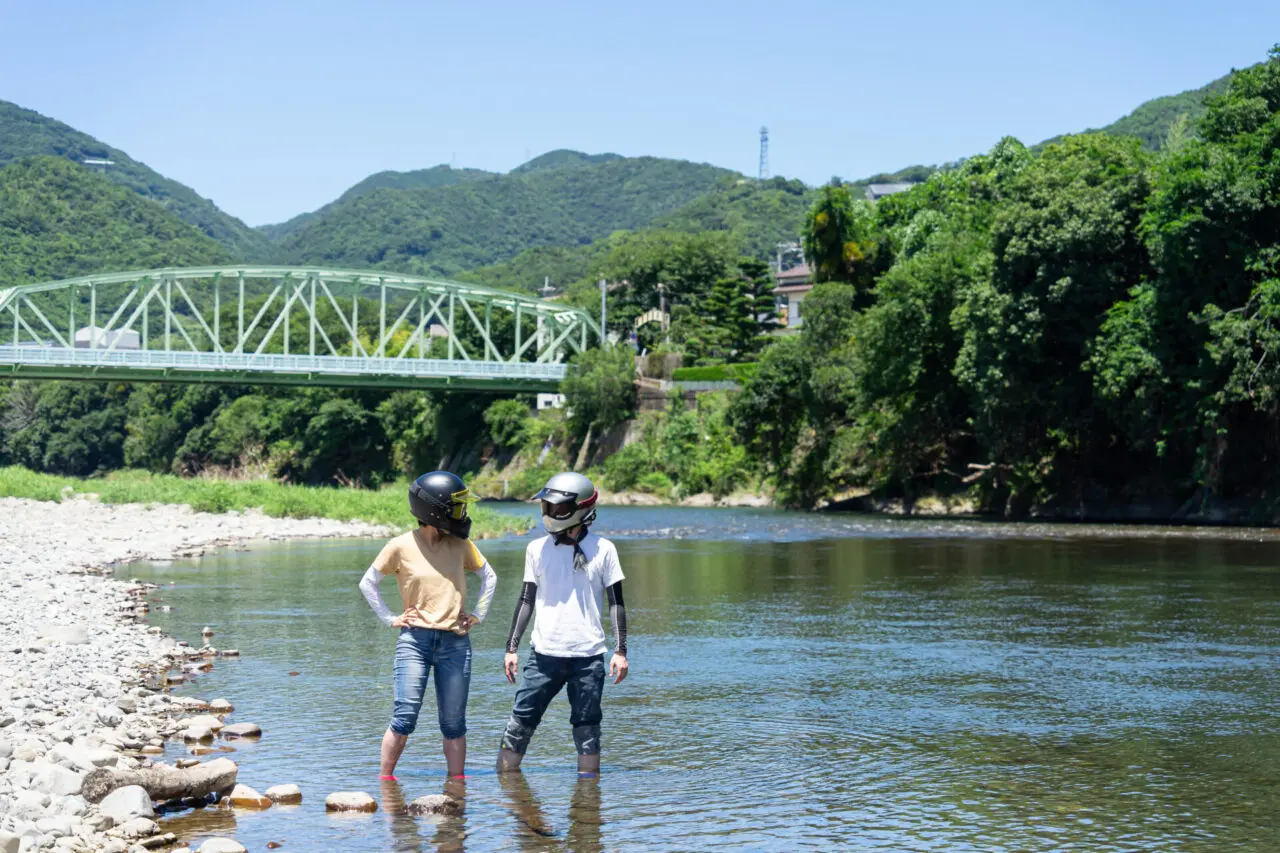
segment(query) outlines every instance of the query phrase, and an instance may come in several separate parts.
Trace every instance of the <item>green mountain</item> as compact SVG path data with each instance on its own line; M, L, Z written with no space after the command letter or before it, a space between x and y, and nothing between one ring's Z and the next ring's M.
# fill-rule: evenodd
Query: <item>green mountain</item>
M1161 148L1172 125L1183 115L1192 126L1206 113L1206 99L1221 94L1227 89L1232 74L1228 74L1202 87L1177 94L1160 97L1144 102L1127 115L1104 127L1085 130L1079 133L1105 133L1111 135L1135 136L1141 139L1145 148L1155 151ZM1064 137L1059 135L1033 147L1037 150L1060 140Z
M513 169L511 174L525 174L542 170L567 168L584 167L625 158L613 153L604 153L592 155L568 149L558 149L539 156Z
M671 230L685 233L728 232L741 254L762 259L770 257L779 242L796 241L815 192L800 181L774 178L762 182L740 176L721 178L714 188L674 211L656 219L645 230ZM505 289L537 291L547 278L555 287L562 287L598 276L616 240L626 236L620 231L609 238L578 246L550 246L528 249L506 262L469 271L459 276L467 280Z
M528 248L587 244L616 230L643 227L712 190L733 172L709 165L647 157L627 158L608 156L591 163L552 152L566 163L431 187L404 189L384 187L335 202L280 243L279 256L285 261L391 269L404 272L445 276L510 259Z
M448 165L442 164L431 168L404 172L389 170L373 174L349 188L337 200L314 211L301 214L283 223L261 226L257 229L273 242L280 242L290 237L341 202L355 199L379 189L429 189L447 186L468 181L496 177L497 173L476 169L454 169Z
M228 249L162 207L101 175L60 157L38 156L15 161L0 169L0 286L59 279L106 271L226 263L234 260Z
M125 153L63 123L5 101L0 101L0 167L18 159L38 155L49 155L63 158L78 164L85 159L110 159L113 164L104 170L107 179L159 204L221 244L236 258L248 260L266 260L272 251L265 236L226 213L185 185L162 176Z

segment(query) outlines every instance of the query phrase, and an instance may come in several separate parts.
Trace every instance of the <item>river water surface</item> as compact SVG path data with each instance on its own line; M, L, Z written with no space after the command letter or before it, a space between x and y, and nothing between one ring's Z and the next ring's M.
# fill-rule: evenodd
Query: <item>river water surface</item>
M216 630L215 645L242 651L179 692L234 702L233 721L257 722L266 733L258 743L237 742L241 781L260 789L297 782L305 804L254 813L205 810L165 821L186 839L232 834L252 851L283 841L282 851L574 850L1212 851L1280 849L1280 573L1280 540L1272 534L1170 531L920 522L730 510L603 509L597 530L617 541L626 577L632 675L605 691L604 768L600 780L577 780L566 698L556 698L534 740L520 776L500 777L491 768L514 692L501 675L502 648L521 577L526 536L479 543L500 577L490 619L473 633L474 660L468 717L470 752L462 818L413 819L394 814L399 802L446 791L432 689L393 786L377 782L377 745L389 719L394 632L375 621L355 585L382 543L353 540L276 544L125 571L163 586L151 622L198 646L203 625ZM333 790L368 790L384 808L370 816L326 817L323 798ZM399 597L388 580L383 593L394 610Z

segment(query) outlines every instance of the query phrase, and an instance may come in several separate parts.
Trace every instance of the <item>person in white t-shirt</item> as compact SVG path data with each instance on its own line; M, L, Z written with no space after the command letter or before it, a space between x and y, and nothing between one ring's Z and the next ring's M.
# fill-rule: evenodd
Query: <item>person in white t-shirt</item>
M580 775L594 775L599 772L601 707L607 647L600 613L607 600L615 641L608 671L619 685L628 673L625 610L622 591L623 574L613 542L589 532L596 515L597 490L588 478L578 473L562 473L551 478L535 498L542 502L543 523L549 534L527 546L523 587L512 622L504 664L507 680L515 684L519 645L531 615L534 619L530 654L525 664L511 715L502 739L498 762L499 771L518 770L532 736L548 706L562 688L567 689Z

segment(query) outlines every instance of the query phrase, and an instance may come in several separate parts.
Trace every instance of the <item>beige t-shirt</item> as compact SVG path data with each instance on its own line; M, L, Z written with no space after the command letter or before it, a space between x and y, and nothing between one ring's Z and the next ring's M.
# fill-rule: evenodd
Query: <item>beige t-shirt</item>
M422 618L410 621L413 627L448 630L454 627L462 613L466 589L465 571L479 572L486 561L471 541L452 536L443 536L433 545L428 535L421 527L390 540L371 564L383 575L395 574L404 606L415 605Z

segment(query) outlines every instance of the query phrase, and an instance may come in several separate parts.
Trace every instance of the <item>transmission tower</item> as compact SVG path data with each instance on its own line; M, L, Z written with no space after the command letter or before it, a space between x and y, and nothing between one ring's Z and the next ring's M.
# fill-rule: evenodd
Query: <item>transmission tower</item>
M760 132L759 179L764 180L769 177L768 154L768 128L762 125Z

